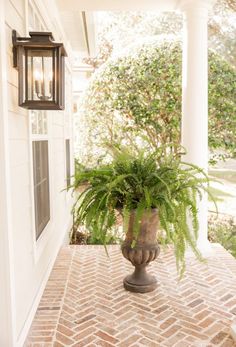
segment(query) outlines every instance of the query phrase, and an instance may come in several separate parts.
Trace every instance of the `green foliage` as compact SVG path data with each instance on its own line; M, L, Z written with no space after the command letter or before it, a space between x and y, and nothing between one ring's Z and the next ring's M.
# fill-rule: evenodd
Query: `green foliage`
M208 191L206 185L208 178L200 168L180 161L180 151L176 150L176 154L165 154L167 150L165 145L152 153L143 151L134 152L116 147L112 148L112 159L110 163L93 168L79 170L75 176L74 188L76 192L80 186L87 187L78 195L73 211L77 224L82 223L91 230L92 238L99 239L105 244L107 235L116 224L117 212L122 213L124 220L124 225L127 226L131 211L136 209L136 217L134 233L137 240L140 222L144 213L154 208L158 209L161 228L166 233L162 243L174 243L177 267L182 275L185 267L184 254L188 244L199 259L202 259L196 245L198 233L197 200L201 195L202 191Z
M92 232L88 234L90 235L89 236L86 243L92 245L99 245L103 244L103 243L99 237L94 236ZM112 232L110 233L106 233L106 237L105 244L115 244L117 243L117 239L115 237Z
M235 257L236 257L236 225L234 220L232 219L218 220L220 219L210 219L209 221L209 225L208 229L209 231L208 236L210 241L219 243L226 249Z
M80 161L87 157L87 162L91 162L91 157L98 153L98 148L105 156L105 151L101 151L104 142L115 142L134 147L157 148L160 144L180 142L181 100L181 63L182 56L180 43L175 41L151 41L142 45L134 46L122 56L109 59L94 75L81 104L79 128L81 133L81 146ZM211 148L219 147L234 152L236 144L236 70L214 53L209 51L209 144Z
M231 64L236 68L236 43L235 39L236 31L236 4L235 0L217 0L213 9L213 11L209 19L209 37L209 47L213 48L218 54L223 57Z
M209 144L210 148L218 148L220 147L230 151L236 154L236 70L230 66L227 62L214 53L210 51L209 60Z

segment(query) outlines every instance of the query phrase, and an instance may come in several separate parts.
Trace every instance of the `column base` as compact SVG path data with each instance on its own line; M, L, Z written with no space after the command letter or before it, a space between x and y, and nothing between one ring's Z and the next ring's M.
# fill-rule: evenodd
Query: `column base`
M198 240L197 247L198 245L198 248L203 256L204 257L208 257L212 255L213 255L214 251L212 247L212 244L207 240L203 240L205 241Z
M200 241L199 239L197 246L199 250L204 258L207 258L213 255L214 253L214 249L213 249L211 244L208 240ZM195 257L195 255L191 248L188 248L186 252L186 257Z
M230 333L234 341L236 342L236 319L232 324L230 328Z

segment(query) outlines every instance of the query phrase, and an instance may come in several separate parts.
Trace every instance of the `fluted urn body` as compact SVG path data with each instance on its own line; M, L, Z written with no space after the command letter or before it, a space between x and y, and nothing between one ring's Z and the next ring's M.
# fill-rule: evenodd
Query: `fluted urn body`
M155 277L151 275L146 272L146 267L150 262L155 260L159 254L160 250L157 240L157 232L159 224L159 221L157 209L152 209L152 210L143 214L140 225L140 229L137 240L134 247L132 247L133 240L135 239L134 233L134 229L136 214L136 210L132 211L130 215L128 229L125 240L121 247L122 251L124 257L132 263L135 267L133 274L126 276L124 280L124 285L125 289L131 291L135 292L144 293L149 292L153 290L157 287L157 281Z

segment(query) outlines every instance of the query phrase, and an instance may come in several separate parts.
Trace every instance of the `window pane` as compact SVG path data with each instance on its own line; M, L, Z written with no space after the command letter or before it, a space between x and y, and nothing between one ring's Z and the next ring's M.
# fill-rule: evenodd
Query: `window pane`
M43 134L47 134L47 119L46 112L43 112L43 119L42 120L43 124L42 129L43 127L42 131L43 129Z
M49 178L48 155L48 141L33 141L33 160L34 182L34 189L35 211L35 219L36 237L37 240L40 235L47 224L50 218L50 209L49 186Z
M47 115L46 111L35 110L31 110L33 111L30 111L31 117L31 131L33 135L46 135L48 131L47 122Z
M32 134L37 134L37 112L35 111L31 111L31 130Z
M38 115L37 119L38 117L38 134L42 134L44 133L43 130L43 119L42 112L39 112Z

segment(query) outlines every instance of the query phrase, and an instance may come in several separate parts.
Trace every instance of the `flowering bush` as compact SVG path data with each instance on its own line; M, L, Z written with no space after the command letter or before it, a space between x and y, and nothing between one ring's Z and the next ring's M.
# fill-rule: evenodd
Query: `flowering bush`
M80 132L80 141L79 159L91 164L92 158L98 158L101 154L106 155L106 151L101 149L104 143L111 143L116 142L135 147L157 148L160 144L180 143L181 99L181 61L182 55L180 42L165 40L160 42L150 41L141 45L132 47L122 55L111 58L95 73L81 103L78 128ZM236 76L235 69L210 50L209 55L209 142L210 148L222 148L234 152L236 144L236 90L235 86Z

